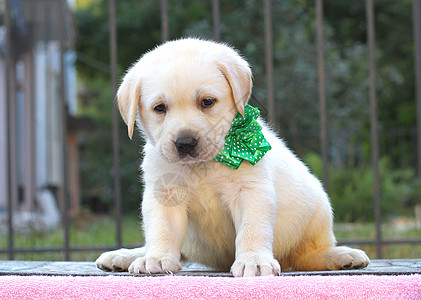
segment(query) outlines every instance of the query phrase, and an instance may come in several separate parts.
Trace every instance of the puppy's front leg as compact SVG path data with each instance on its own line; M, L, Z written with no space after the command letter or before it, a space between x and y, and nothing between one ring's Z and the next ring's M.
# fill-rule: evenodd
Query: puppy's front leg
M239 193L239 197L231 204L232 213L236 230L236 259L230 270L235 277L250 276L257 276L280 275L280 266L278 261L274 259L272 246L276 210L275 193L262 190L259 191L254 188L252 189L244 189Z
M146 251L145 256L137 258L129 267L129 272L134 273L173 273L177 272L181 269L180 258L181 247L187 230L187 214L185 205L181 203L175 206L169 205L165 198L167 196L171 196L171 193L159 195L146 185L142 209L143 221L146 245L145 243Z

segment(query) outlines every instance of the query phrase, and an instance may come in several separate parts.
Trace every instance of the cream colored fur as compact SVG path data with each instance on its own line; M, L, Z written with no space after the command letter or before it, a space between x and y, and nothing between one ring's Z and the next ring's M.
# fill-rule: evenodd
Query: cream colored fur
M234 170L212 159L223 149L224 139L237 112L244 113L244 108L251 92L251 72L247 62L231 48L225 45L196 39L184 39L166 43L145 55L128 71L118 91L118 103L123 118L127 124L130 138L136 121L146 139L145 156L142 166L145 185L142 207L143 223L146 242L145 247L136 249L122 249L102 254L95 263L103 270L126 271L137 273L170 273L180 271L180 258L201 263L218 269L231 270L234 276L249 276L278 274L282 269L305 270L329 270L363 268L370 262L364 251L343 247L337 247L332 228L333 218L329 200L320 183L308 169L262 121L263 133L273 148L254 166L244 161L238 170ZM197 150L185 156L179 154L175 145L177 138L187 134L197 138ZM203 99L216 99L215 105L208 108L202 106ZM153 109L160 104L164 105L167 111L159 114Z

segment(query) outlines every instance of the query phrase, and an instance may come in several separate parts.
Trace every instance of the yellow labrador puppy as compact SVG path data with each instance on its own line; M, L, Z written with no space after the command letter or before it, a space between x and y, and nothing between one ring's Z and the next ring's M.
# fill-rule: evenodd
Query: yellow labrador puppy
M235 277L279 274L282 269L303 270L331 270L361 268L366 267L370 260L363 251L344 247L337 247L332 228L332 212L329 200L320 183L307 168L264 123L261 119L256 119L258 110L246 105L252 88L251 70L247 62L233 49L223 44L196 39L183 39L165 43L145 55L129 69L118 91L117 99L121 114L128 127L128 134L132 138L135 122L146 138L144 161L142 165L145 187L142 205L143 224L146 243L145 247L134 249L122 249L104 253L96 261L97 267L109 271L128 271L134 273L172 273L181 270L180 259L197 262L219 269L230 270ZM240 157L231 158L226 147L230 145ZM241 128L232 129L237 121Z

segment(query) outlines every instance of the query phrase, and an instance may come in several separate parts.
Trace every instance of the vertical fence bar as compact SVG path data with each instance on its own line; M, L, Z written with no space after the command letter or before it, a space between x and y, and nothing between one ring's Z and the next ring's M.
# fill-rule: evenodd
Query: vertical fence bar
M418 177L421 178L421 0L413 0L413 17L414 39L415 47L414 51L415 57L416 97L417 115L417 141L418 149L417 153L418 165ZM419 205L421 205L421 192L419 197Z
M12 47L11 40L11 32L10 1L6 0L5 3L5 16L4 23L6 32L5 39L6 83L6 87L7 131L7 139L8 179L8 197L7 201L8 205L8 259L13 260L15 255L14 242L13 220L14 206L17 202L18 197L17 192L16 158L16 128L15 124L16 112L16 108L13 94L14 92L14 80L15 76L14 67L11 48Z
M25 65L24 87L25 117L24 131L25 135L25 167L24 182L25 186L24 191L24 202L26 207L29 211L33 211L35 208L35 154L36 149L30 145L35 145L34 135L35 121L33 112L35 111L34 102L34 96L32 92L34 90L33 81L34 77L32 72L33 68L33 59L32 55L25 55L24 63Z
M65 13L66 5L65 0L59 0L59 12L61 21L59 31L60 55L60 91L61 107L62 129L62 137L63 141L62 152L63 157L62 158L63 185L61 191L61 197L63 201L63 208L64 240L64 256L66 261L71 260L70 241L70 207L69 209L70 201L68 191L68 163L67 156L68 158L67 139L67 123L68 109L66 93L65 70L66 36L66 17Z
M324 19L323 12L323 0L316 0L317 28L317 41L318 63L318 82L319 88L320 122L321 151L322 156L323 170L323 182L326 190L329 191L328 163L328 145L327 122L326 95L325 90L325 67L324 44L323 19Z
M161 22L162 38L163 43L169 39L169 29L168 10L168 4L167 0L161 0Z
M119 138L119 117L117 107L113 101L112 110L112 130L113 152L113 178L116 218L116 238L117 246L119 249L122 245L121 210L121 191L120 168ZM113 100L117 92L117 43L116 20L116 7L115 0L109 0L109 15L110 47L110 71L112 90Z
M265 42L265 54L266 76L267 83L268 103L268 119L270 123L274 126L275 125L274 98L273 68L272 31L271 3L271 0L264 0L264 20Z
M218 41L220 40L220 13L219 0L212 0L212 4L213 22L213 35L215 40Z
M379 148L378 115L377 108L376 85L375 39L374 18L374 7L373 0L366 0L367 33L369 52L369 76L370 86L369 90L370 106L370 123L371 151L373 175L375 213L376 231L376 248L377 258L382 258L382 250L381 211L381 196L380 185L379 162Z

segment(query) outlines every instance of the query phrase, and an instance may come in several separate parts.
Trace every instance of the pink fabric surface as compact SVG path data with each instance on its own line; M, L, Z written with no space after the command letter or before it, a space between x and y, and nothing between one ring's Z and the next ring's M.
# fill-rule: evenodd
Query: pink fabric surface
M295 299L417 299L421 299L421 275L383 276L361 275L359 276L300 276L244 278L209 277L179 276L145 277L112 276L100 277L30 276L0 276L0 299Z

